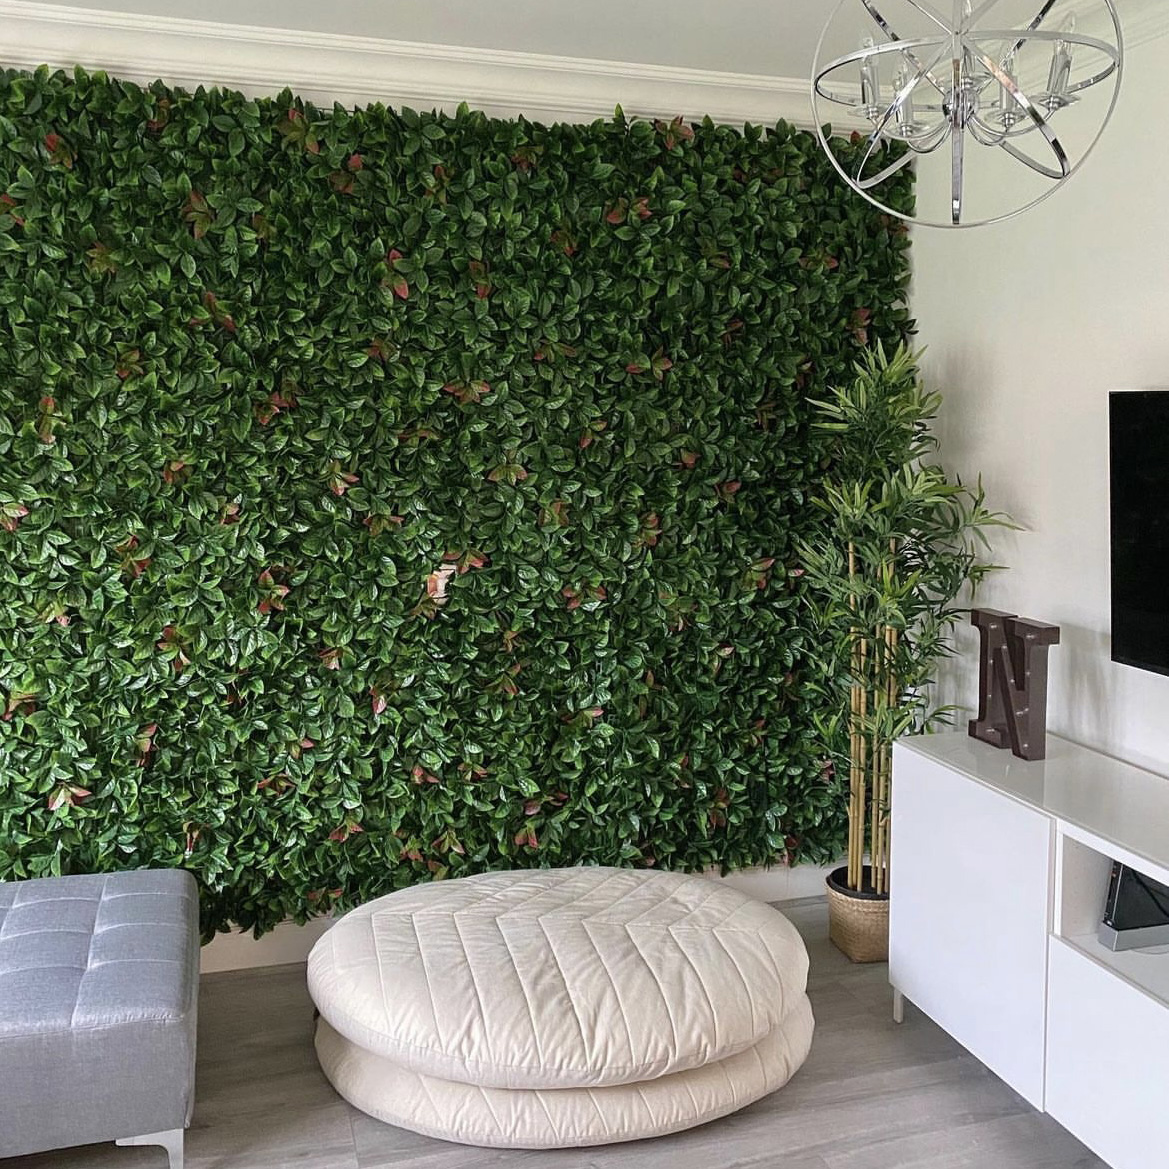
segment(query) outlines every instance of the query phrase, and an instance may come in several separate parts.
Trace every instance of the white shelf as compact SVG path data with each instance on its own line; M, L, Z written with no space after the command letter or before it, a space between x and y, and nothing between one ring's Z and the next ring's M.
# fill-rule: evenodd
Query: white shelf
M1066 937L1062 939L1077 951L1120 976L1127 982L1164 1006L1169 1007L1169 947L1161 947L1159 952L1125 951L1111 951L1099 943L1095 934L1083 933Z
M901 739L899 747L952 769L985 786L1078 829L1094 844L1112 846L1109 855L1159 871L1169 870L1169 779L1053 736L1047 737L1048 759L1030 762L1018 759L1008 749L998 750L959 731Z

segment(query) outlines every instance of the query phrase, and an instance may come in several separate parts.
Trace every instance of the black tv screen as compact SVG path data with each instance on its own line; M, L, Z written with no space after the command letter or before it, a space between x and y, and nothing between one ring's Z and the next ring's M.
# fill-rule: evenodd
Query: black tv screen
M1169 675L1169 391L1113 392L1110 397L1111 556L1112 658L1117 662Z

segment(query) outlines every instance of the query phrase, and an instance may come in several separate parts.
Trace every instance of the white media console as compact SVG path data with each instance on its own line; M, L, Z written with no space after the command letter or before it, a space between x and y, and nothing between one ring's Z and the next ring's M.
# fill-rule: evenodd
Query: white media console
M1028 762L957 732L902 740L894 749L890 942L890 976L898 1012L904 995L1030 1102L1055 1118L1115 1169L1158 1169L1169 1164L1169 953L1111 952L1096 941L1113 859L1169 885L1169 780L1052 736L1045 761Z

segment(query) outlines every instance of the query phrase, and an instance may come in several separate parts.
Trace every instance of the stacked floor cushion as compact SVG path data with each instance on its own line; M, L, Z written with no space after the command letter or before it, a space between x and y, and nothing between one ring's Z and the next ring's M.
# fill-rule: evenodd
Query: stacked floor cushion
M588 867L496 873L412 888L375 900L340 919L317 943L308 962L309 989L320 1013L315 1042L322 1069L341 1095L371 1116L427 1135L474 1145L539 1148L593 1145L663 1135L723 1116L782 1086L806 1059L814 1025L806 992L807 952L795 928L777 911L715 881L680 874Z

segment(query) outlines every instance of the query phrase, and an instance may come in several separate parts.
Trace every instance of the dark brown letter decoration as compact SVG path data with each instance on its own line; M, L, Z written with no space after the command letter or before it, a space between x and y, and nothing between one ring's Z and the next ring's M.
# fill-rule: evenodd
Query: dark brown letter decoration
M979 715L969 723L969 735L1001 748L1010 747L1015 755L1026 760L1039 760L1045 758L1048 648L1061 640L1059 627L991 609L974 609L970 621L981 632Z

